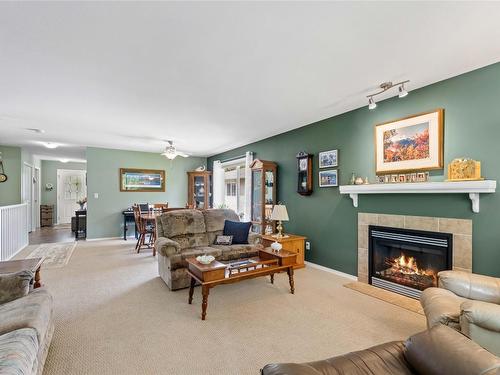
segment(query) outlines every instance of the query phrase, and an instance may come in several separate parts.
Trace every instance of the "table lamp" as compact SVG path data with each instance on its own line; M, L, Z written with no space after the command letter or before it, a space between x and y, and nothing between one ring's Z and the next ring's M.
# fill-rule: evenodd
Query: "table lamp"
M275 235L272 236L278 239L278 240L285 237L289 237L282 233L283 230L282 221L289 221L289 219L287 211L286 206L281 204L278 204L274 206L270 219L278 221L278 225L277 227L278 233Z

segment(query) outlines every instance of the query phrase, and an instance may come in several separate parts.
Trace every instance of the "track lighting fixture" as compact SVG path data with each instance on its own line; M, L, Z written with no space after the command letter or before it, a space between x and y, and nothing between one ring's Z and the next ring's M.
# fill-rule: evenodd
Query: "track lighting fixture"
M377 105L374 100L374 99L370 97L369 100L369 104L368 108L371 110L376 108L377 106Z
M407 96L408 94L407 90L405 88L405 84L409 82L409 80L405 80L397 83L388 82L384 82L381 84L379 86L381 90L373 94L371 94L367 96L369 104L368 107L370 110L374 109L378 106L377 105L374 100L374 97L383 93L389 90L394 87L398 86L398 96L399 98L403 98Z
M403 83L399 86L398 90L399 92L398 96L399 98L403 98L407 96L408 94L408 93L405 88L404 85L404 83Z

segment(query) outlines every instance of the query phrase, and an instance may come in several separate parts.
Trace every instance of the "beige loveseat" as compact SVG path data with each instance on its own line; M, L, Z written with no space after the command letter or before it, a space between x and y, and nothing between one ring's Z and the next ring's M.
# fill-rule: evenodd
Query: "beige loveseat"
M44 288L32 289L33 274L29 270L14 274L0 274L0 374L33 375L42 374L46 357L48 352L54 329L53 299L50 293Z
M420 299L427 318L427 323L429 327L441 324L447 325L463 333L494 354L500 357L500 279L492 277L458 271L443 271L438 274L438 282L439 288L428 288L422 294Z
M250 232L248 240L249 244L221 245L214 245L216 236L222 234L225 220L239 221L239 217L234 211L227 209L215 209L203 210L185 209L165 213L156 221L157 239L154 246L158 255L159 274L171 290L189 287L190 279L187 273L187 268L186 258L205 254L214 256L217 260L226 261L252 257L258 254L258 245L260 241L260 235Z

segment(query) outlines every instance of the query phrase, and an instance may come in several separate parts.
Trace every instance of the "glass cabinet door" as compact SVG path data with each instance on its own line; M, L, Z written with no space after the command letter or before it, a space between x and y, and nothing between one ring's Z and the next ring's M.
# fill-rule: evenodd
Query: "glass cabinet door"
M274 173L270 170L265 170L265 178L264 182L265 186L264 192L265 196L265 207L264 214L265 212L264 225L265 225L264 229L265 233L273 231L273 224L271 218L273 207L275 203L274 190Z
M252 172L252 211L251 215L252 217L252 221L262 221L262 170L256 170Z
M205 203L205 180L203 176L194 176L193 187L193 200L196 208L204 209Z
M276 202L276 164L272 162L255 159L251 166L252 174L252 188L251 195L252 199L251 206L251 211L252 231L263 234L273 233L275 226L274 221L271 220L272 212L274 206Z
M209 180L207 188L209 189L208 194L208 201L209 207L206 208L213 208L213 196L211 187L213 183L212 180L212 175L209 175Z

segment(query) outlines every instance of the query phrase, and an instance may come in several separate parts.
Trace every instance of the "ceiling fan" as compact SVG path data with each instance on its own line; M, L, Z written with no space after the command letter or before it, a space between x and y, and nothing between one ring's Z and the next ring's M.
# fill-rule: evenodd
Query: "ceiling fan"
M164 152L160 154L164 156L168 159L172 160L176 158L178 156L185 157L189 157L189 155L180 151L178 151L171 140L166 140L165 142L169 143L168 144L165 148Z

